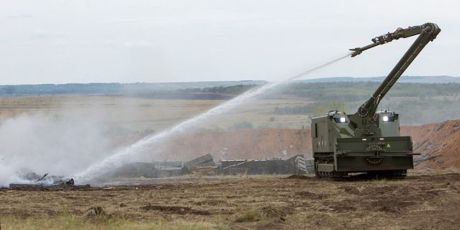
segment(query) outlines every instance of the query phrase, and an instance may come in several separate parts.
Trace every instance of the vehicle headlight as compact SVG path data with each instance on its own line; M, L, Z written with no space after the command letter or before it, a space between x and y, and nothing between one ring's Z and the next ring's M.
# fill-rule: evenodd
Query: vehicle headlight
M388 122L389 121L389 117L385 115L385 116L382 117L382 119L384 122Z
M344 117L340 117L340 121L341 123L345 123L346 122L346 118Z

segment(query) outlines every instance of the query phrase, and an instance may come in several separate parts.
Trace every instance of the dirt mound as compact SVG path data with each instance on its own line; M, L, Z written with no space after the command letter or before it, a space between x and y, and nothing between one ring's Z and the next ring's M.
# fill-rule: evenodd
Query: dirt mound
M406 126L401 128L401 133L404 135L411 135L414 143L414 152L421 153L421 163L416 167L419 168L446 169L451 168L460 168L460 120L451 120L440 123L417 126Z
M161 155L164 160L189 160L208 153L212 155L215 160L253 159L258 160L277 158L281 158L285 159L300 154L304 154L308 156L311 152L310 129L237 129L239 130L216 132L203 132L188 134L182 134L167 143L165 149L160 152L169 153Z

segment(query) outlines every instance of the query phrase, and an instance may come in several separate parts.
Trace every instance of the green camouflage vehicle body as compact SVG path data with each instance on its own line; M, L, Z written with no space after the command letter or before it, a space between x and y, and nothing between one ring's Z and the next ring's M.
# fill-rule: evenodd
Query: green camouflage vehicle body
M364 47L352 49L351 57L355 57L365 50L399 39L419 35L412 45L374 93L358 110L355 114L348 115L343 112L335 111L330 111L327 115L313 118L311 124L313 154L315 162L315 172L318 177L339 177L346 176L350 173L371 173L395 176L405 176L408 169L413 169L413 148L411 138L407 136L400 136L399 114L389 111L377 111L378 104L420 52L429 42L434 40L441 30L435 23L427 23L419 26L409 27L405 29L398 28L395 32L386 34L372 39L373 43Z

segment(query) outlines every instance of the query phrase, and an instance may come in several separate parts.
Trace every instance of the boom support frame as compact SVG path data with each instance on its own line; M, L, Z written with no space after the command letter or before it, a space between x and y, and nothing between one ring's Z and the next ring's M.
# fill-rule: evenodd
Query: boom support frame
M419 35L414 42L384 80L369 99L359 107L358 111L350 117L350 120L355 129L356 136L366 136L379 135L379 130L376 126L376 118L375 114L380 102L386 94L393 86L416 57L429 42L434 40L441 30L435 23L426 23L422 25L409 27L404 29L400 27L393 32L373 38L372 43L366 46L350 49L352 52L351 57L354 57L360 54L364 51L390 42L402 38L406 38Z

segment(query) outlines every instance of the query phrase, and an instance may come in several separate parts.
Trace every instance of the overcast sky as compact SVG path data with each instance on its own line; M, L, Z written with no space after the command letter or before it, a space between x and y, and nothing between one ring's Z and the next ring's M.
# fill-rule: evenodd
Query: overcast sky
M460 0L447 1L397 0L375 1L362 0L358 1L331 0L327 1L251 0L43 0L0 0L0 84L95 82L149 82L235 80L250 79L271 81L289 77L310 67L346 53L347 49L368 44L371 38L402 27L421 24L429 21L437 23L442 31L436 40L428 45L405 74L410 75L445 75L460 76L459 54L460 48ZM350 58L338 64L318 72L309 77L356 76L378 76L387 74L414 39L412 38L394 42L369 51L355 58Z

